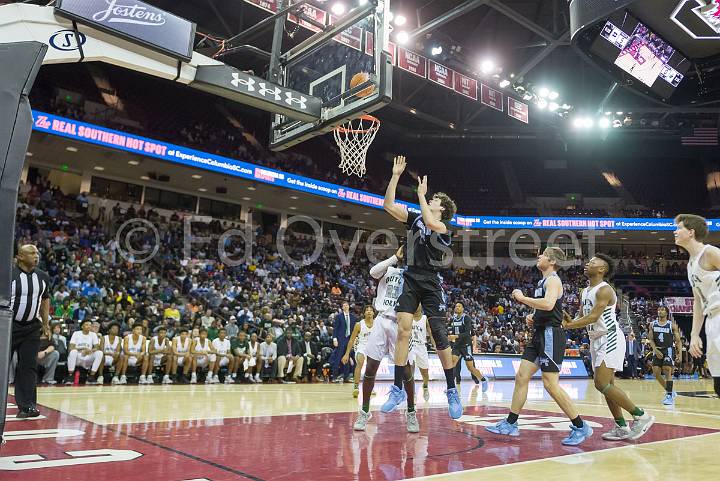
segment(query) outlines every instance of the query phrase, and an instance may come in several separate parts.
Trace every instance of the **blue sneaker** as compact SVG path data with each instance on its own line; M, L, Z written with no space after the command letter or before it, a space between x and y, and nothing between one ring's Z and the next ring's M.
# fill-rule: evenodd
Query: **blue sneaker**
M496 434L512 436L519 436L519 428L517 422L510 424L505 418L494 426L484 428L490 432Z
M486 377L483 381L482 379L482 392L487 392L489 385L487 378Z
M586 421L583 421L583 427L578 428L573 425L570 426L571 428L570 434L566 438L562 440L562 444L568 446L577 446L583 442L593 434L592 428L588 425Z
M448 402L448 408L449 414L452 419L459 419L463 413L463 409L458 392L456 388L453 388L446 391Z
M673 391L672 394L672 399L674 400L677 396L677 392Z
M405 391L392 384L388 399L381 407L381 412L385 413L389 413L395 410L402 403L406 401L407 395Z
M670 393L666 393L666 394L662 402L663 405L665 405L669 406L674 404L674 396Z

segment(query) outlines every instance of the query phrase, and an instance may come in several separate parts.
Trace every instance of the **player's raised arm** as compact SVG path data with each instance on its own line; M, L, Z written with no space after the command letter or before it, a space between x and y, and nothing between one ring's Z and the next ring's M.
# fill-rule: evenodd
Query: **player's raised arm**
M408 218L408 213L405 207L395 202L395 197L398 181L406 166L406 161L404 156L395 156L392 172L392 176L390 180L385 194L383 207L392 217L401 222L406 222Z
M434 232L441 234L448 234L448 226L436 215L434 215L426 199L427 189L427 176L418 177L418 187L417 191L419 204L421 209L422 218L425 225Z
M373 278L378 279L382 278L385 274L390 266L397 264L403 257L403 246L400 246L396 253L392 256L386 260L382 261L370 268L370 274Z

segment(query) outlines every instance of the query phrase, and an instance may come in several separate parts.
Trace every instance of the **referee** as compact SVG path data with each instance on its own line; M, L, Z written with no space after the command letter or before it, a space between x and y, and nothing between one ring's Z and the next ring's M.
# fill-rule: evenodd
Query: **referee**
M15 398L19 411L16 417L20 419L36 417L40 414L36 407L37 359L40 343L40 335L43 330L50 339L49 319L50 297L50 279L47 273L37 269L40 255L36 246L29 244L20 247L12 270L11 297L10 307L13 313L11 356L16 350L18 360L15 381Z

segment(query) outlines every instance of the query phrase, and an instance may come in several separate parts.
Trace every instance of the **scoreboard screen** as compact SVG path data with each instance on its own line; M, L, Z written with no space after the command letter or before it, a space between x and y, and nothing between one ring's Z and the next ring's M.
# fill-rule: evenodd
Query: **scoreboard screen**
M624 11L616 13L606 21L596 40L592 44L591 51L635 78L655 93L663 98L669 98L680 84L690 66L690 62L671 45L628 12Z

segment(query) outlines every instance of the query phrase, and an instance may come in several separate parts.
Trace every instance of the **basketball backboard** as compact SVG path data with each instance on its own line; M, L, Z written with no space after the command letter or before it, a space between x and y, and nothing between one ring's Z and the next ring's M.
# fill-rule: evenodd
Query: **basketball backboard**
M355 2L355 7L340 17L307 4L304 13L319 24L342 27L339 33L329 34L332 30L321 31L317 26L300 19L300 27L317 32L312 37L281 55L279 83L283 86L322 100L321 119L311 123L294 120L279 114L273 115L271 130L270 147L274 150L282 150L329 131L348 120L375 111L390 102L392 98L392 64L389 52L385 52L389 44L389 30L387 21L389 9L389 2L382 0L368 0ZM352 77L360 73L368 73L369 80L350 89Z

